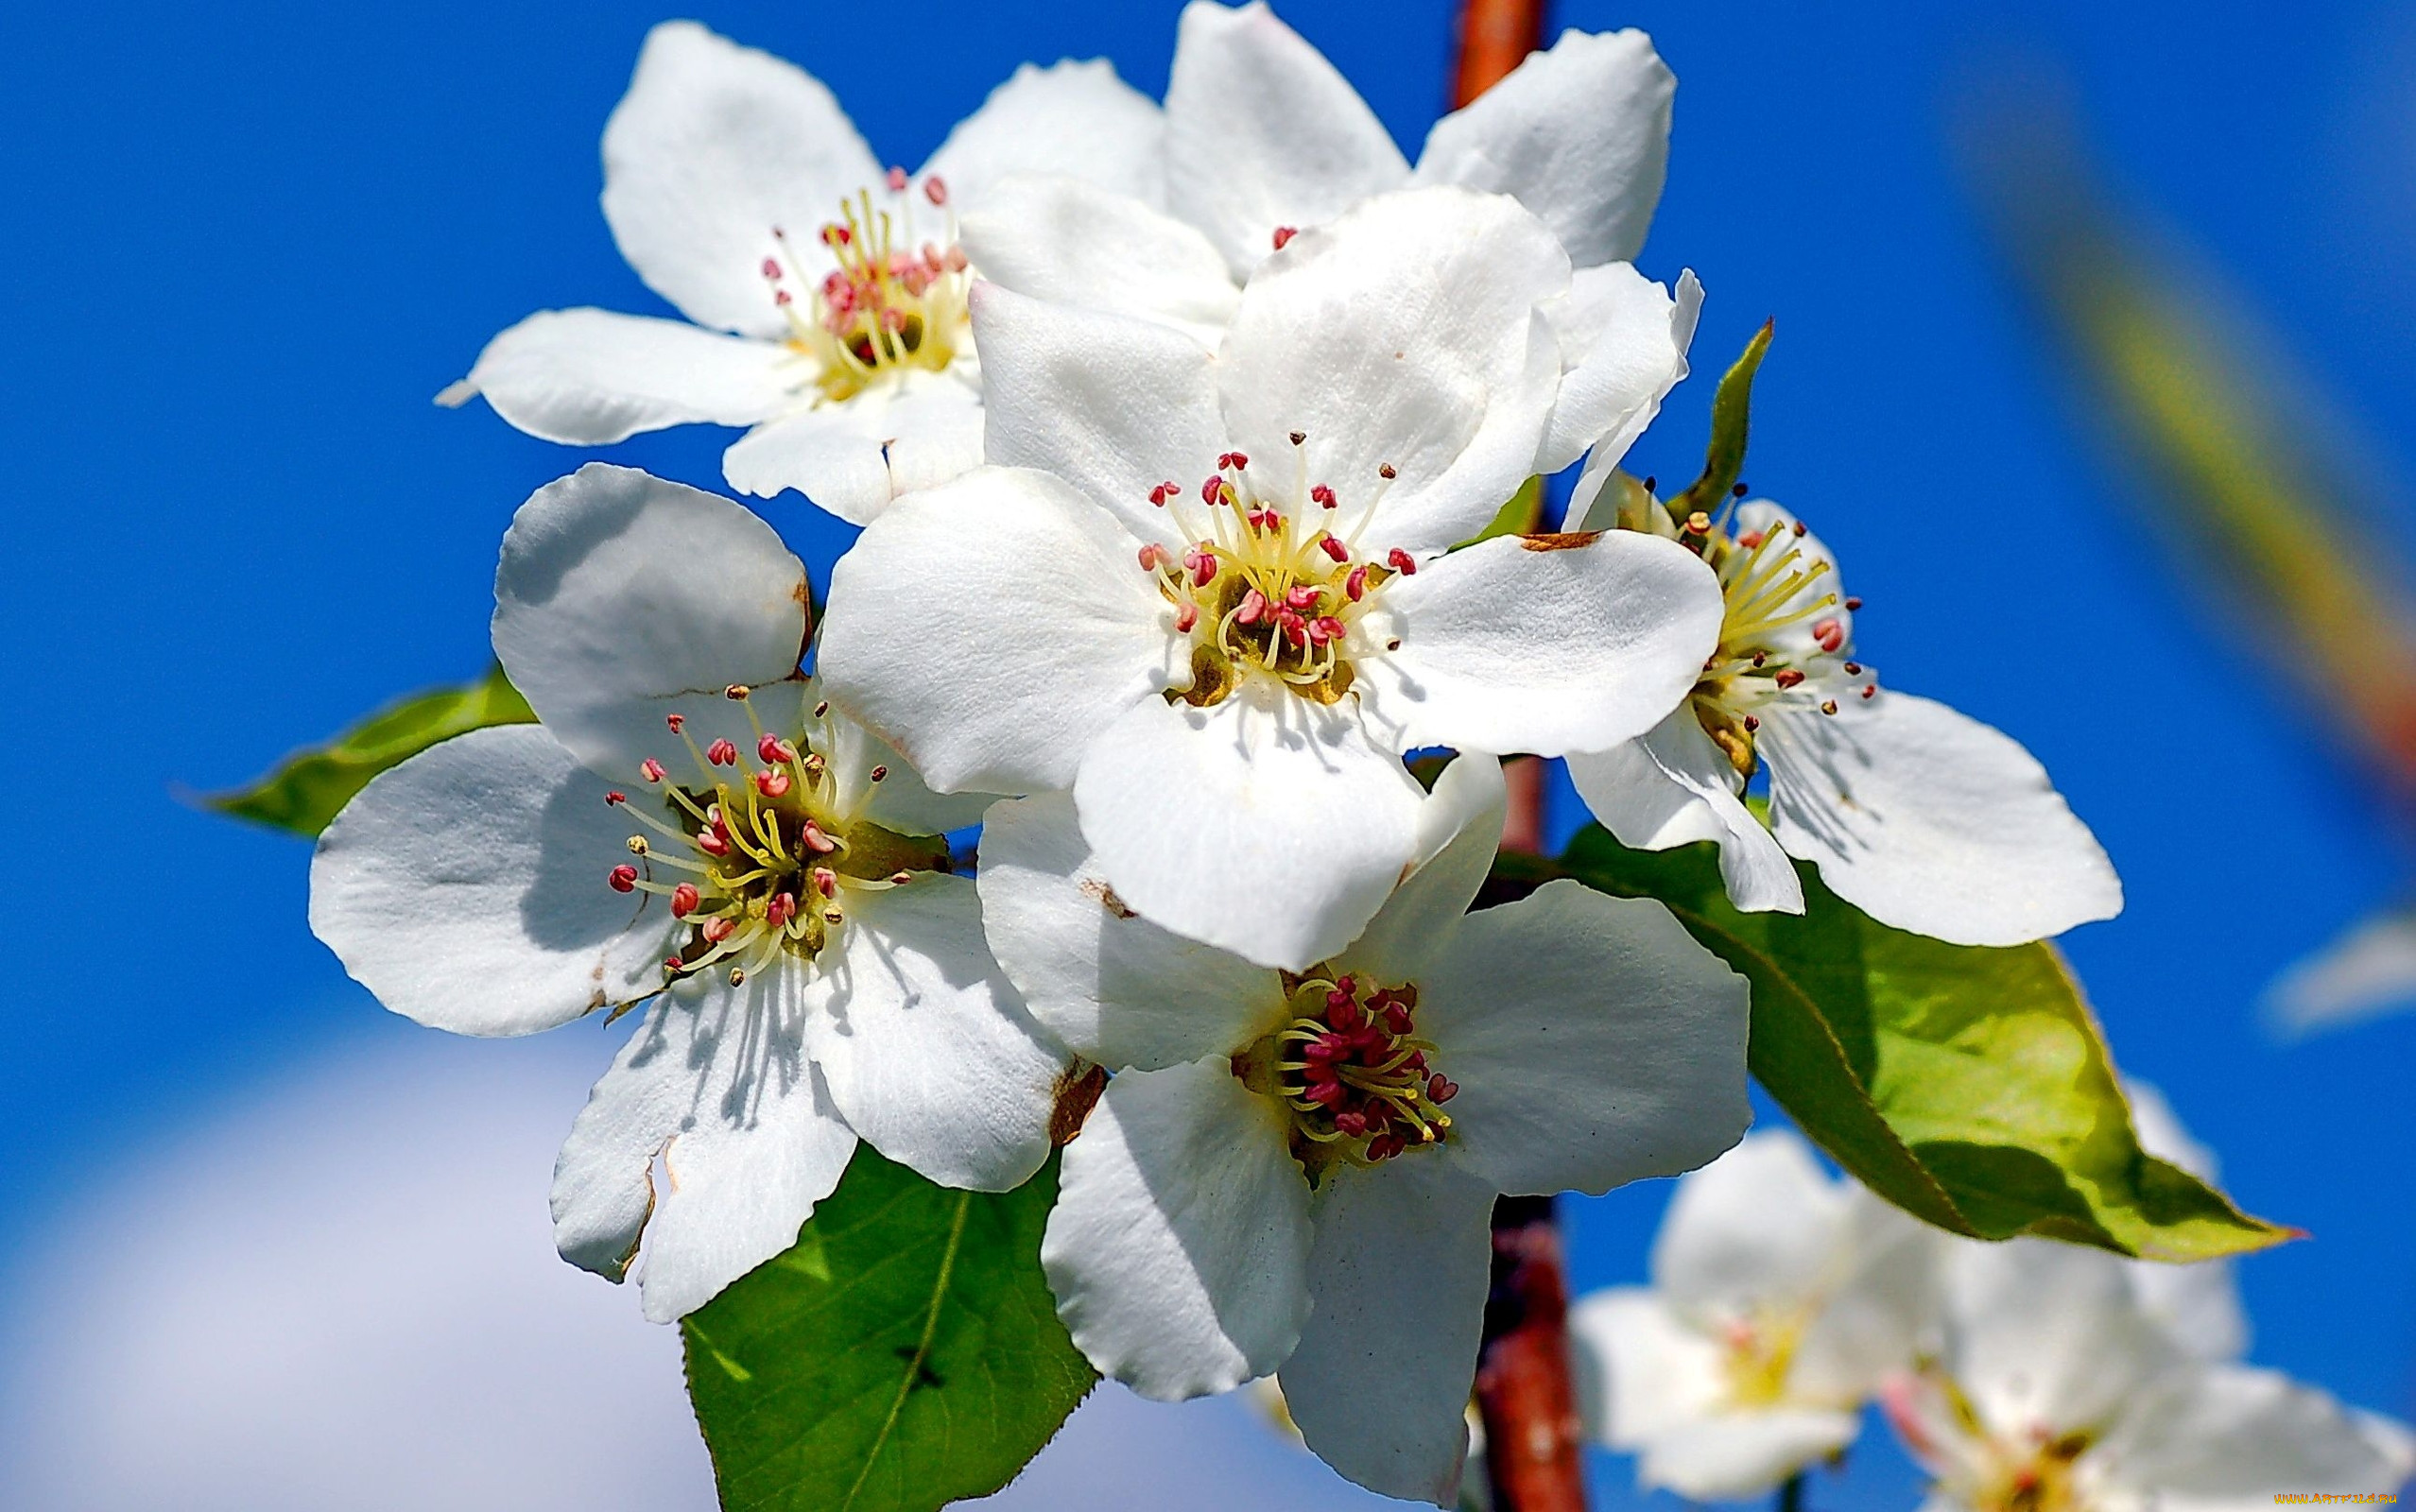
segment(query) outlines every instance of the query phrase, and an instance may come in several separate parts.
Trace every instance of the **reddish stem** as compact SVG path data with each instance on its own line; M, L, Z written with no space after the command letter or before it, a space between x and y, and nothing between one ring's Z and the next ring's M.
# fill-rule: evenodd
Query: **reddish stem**
M1493 1217L1492 1281L1475 1386L1487 1432L1486 1461L1495 1512L1583 1512L1586 1504L1581 1468L1582 1425L1574 1394L1565 1323L1566 1295L1553 1197L1502 1196Z
M1517 66L1531 52L1543 45L1545 0L1467 0L1461 12L1453 97L1454 108L1465 106Z

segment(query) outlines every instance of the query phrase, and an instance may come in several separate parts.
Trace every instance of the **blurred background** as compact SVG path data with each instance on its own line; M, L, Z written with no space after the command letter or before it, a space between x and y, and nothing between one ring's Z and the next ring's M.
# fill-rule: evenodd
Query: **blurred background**
M596 208L598 135L659 6L428 3L15 9L0 56L0 352L8 367L0 649L20 690L21 817L49 831L17 868L23 981L0 1061L0 1137L15 1153L0 1232L0 1503L12 1508L710 1508L710 1476L679 1387L676 1334L639 1322L634 1299L552 1259L544 1212L552 1150L619 1032L583 1024L526 1044L453 1042L380 1011L304 927L306 845L194 810L177 793L234 786L402 691L481 672L495 545L513 507L579 456L430 401L496 331L541 306L662 309L618 259ZM1679 479L1699 465L1712 375L1772 315L1747 477L1821 529L1866 601L1860 646L1894 685L1945 698L2027 741L2117 861L2129 909L2066 941L2125 1071L2160 1083L2246 1207L2314 1236L2241 1264L2256 1359L2377 1409L2416 1416L2416 1017L2290 1036L2264 1005L2269 982L2399 898L2407 868L2392 733L2407 660L2390 608L2416 416L2416 12L2394 3L2007 1L1999 6L1561 0L1553 26L1648 27L1682 79L1669 186L1641 266L1664 281L1692 266L1709 288L1697 367L1631 465ZM1020 60L1106 54L1141 89L1163 90L1177 8L1170 0L934 0L889 10L717 0L690 14L823 76L885 158L912 165ZM1164 1409L1102 1391L999 1505L1197 1508L1375 1505L1260 1429L1237 1400ZM1337 60L1413 153L1447 91L1451 0L1293 0L1282 12ZM1568 1209L1576 1286L1640 1280L1665 1185ZM1812 1507L1912 1506L1915 1474L1878 1434L1809 1488ZM716 488L721 434L690 430L614 448L614 458ZM2301 998L2334 1018L2391 995L2388 926L2343 971L2385 988ZM820 573L846 532L791 496L766 510ZM1641 1506L1628 1461L1594 1464L1600 1506ZM2159 291L2154 321L2120 326L2124 289Z

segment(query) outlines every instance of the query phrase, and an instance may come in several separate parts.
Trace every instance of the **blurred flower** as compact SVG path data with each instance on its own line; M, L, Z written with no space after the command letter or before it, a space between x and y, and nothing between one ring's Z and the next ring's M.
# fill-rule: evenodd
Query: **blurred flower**
M1568 292L1546 306L1566 376L1531 471L1554 472L1607 436L1622 451L1651 421L1664 396L1683 376L1701 291L1689 272L1672 292L1631 267L1663 188L1675 81L1643 32L1565 33L1552 49L1533 55L1476 101L1437 123L1413 171L1365 102L1325 58L1260 3L1236 9L1197 0L1184 9L1165 105L1168 215L1122 197L1103 182L1028 175L1010 178L964 221L964 240L987 277L1037 299L1168 322L1211 343L1235 308L1235 285L1303 231L1334 221L1369 198L1413 184L1447 184L1515 197L1558 236L1577 272ZM1397 298L1432 299L1428 282L1404 273Z
M1591 1191L1692 1168L1732 1144L1744 1127L1745 987L1653 901L1614 900L1562 880L1515 903L1466 913L1495 855L1506 799L1497 761L1462 756L1446 768L1420 810L1419 865L1350 948L1295 976L1169 935L1121 906L1061 794L1001 803L986 820L980 885L994 950L1043 1022L1086 1057L1118 1069L1063 1162L1061 1193L1042 1255L1074 1340L1101 1370L1162 1400L1220 1392L1278 1368L1288 1411L1307 1444L1344 1475L1376 1491L1449 1503L1459 1477L1490 1261L1490 1217L1496 1194Z
M732 486L767 498L793 487L829 511L860 524L900 492L951 478L981 461L980 383L965 311L971 274L956 235L956 213L1012 170L1059 170L1149 199L1161 194L1159 111L1100 61L1022 68L950 135L918 175L882 169L825 85L792 65L686 22L664 22L649 34L630 89L606 127L604 210L622 252L645 281L694 324L583 308L541 312L498 335L439 402L456 405L481 392L509 423L550 441L602 446L647 430L693 421L753 427L723 459Z
M1299 240L1251 277L1219 356L1164 326L1047 304L989 285L975 292L976 325L988 357L992 468L903 502L871 526L836 570L820 666L837 698L907 751L940 790L1072 791L1098 864L1129 906L1168 928L1272 966L1298 970L1331 954L1358 934L1410 859L1421 796L1399 757L1421 747L1550 754L1615 743L1652 726L1683 696L1716 637L1718 605L1712 576L1683 549L1630 534L1498 540L1442 555L1481 530L1525 480L1555 384L1538 305L1566 288L1566 260L1543 225L1506 198L1432 188L1382 197ZM1449 289L1447 302L1404 299L1407 287Z
M1624 845L1655 850L1706 838L1718 843L1728 895L1739 909L1802 913L1804 900L1789 856L1814 862L1830 889L1882 923L1965 945L2010 945L2045 937L2120 911L2121 885L2102 850L2027 750L2007 736L1940 703L1878 688L1875 672L1854 658L1852 619L1861 601L1844 595L1833 556L1800 522L1768 500L1747 502L1726 522L1680 523L1620 475L1588 491L1608 466L1598 460L1581 483L1571 520L1592 529L1621 524L1681 537L1716 567L1726 605L1719 644L1686 703L1639 740L1568 761L1572 779L1591 809ZM1765 769L1770 785L1768 824L1741 800L1749 780Z
M1944 1349L1936 1362L1890 1381L1885 1398L1889 1417L1913 1456L1937 1479L1930 1507L1985 1512L2136 1512L2270 1506L2277 1492L2393 1492L2416 1465L2416 1440L2397 1422L2353 1410L2276 1372L2196 1358L2143 1305L2122 1258L2099 1251L2025 1238L1997 1245L1956 1244L1946 1267Z
M1768 1492L1816 1460L1838 1454L1857 1435L1862 1409L1889 1373L1910 1366L1934 1313L1938 1236L1849 1180L1826 1178L1804 1142L1789 1131L1760 1132L1680 1184L1654 1246L1650 1288L1614 1288L1580 1299L1570 1315L1572 1342L1588 1366L1588 1431L1614 1448L1640 1452L1639 1481L1697 1501L1742 1499Z
M831 709L797 670L807 631L805 572L768 525L735 504L629 470L593 464L532 495L507 534L496 581L495 651L544 723L480 730L435 747L370 782L323 833L312 870L311 926L389 1009L466 1035L517 1035L652 1003L575 1125L557 1166L552 1210L564 1258L618 1280L646 1234L645 1311L661 1321L682 1315L794 1241L800 1225L837 1180L861 1135L887 1155L946 1185L1013 1188L1047 1157L1052 1088L1065 1058L1030 1022L988 958L973 883L949 875L943 830L973 817L964 802L935 799L898 756ZM658 1194L649 1169L659 1156L671 1180Z
M2225 1258L2183 1263L2136 1261L2128 1268L2132 1288L2142 1309L2183 1352L2213 1362L2235 1360L2247 1352L2250 1335L2249 1324L2237 1292L2232 1260ZM2220 1181L2216 1155L2190 1135L2157 1087L2134 1078L2125 1078L2124 1089L2139 1145L2145 1153L2177 1166L2214 1187Z

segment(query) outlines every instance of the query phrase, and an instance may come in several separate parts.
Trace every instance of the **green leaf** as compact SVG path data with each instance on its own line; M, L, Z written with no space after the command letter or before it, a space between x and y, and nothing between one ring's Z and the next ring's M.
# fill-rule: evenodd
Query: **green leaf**
M1774 321L1765 320L1734 365L1722 377L1714 394L1711 433L1703 473L1667 506L1673 518L1682 521L1696 511L1712 512L1727 499L1742 470L1748 444L1752 386L1774 333Z
M793 1248L752 1272L683 1321L689 1391L714 1463L724 1512L922 1512L1001 1488L1044 1446L1097 1379L1061 1324L1038 1258L1042 1231L1058 1186L1055 1161L1012 1194L978 1194L941 1189L862 1145L837 1191L817 1209Z
M1452 547L1458 550L1506 535L1533 533L1541 523L1543 501L1543 479L1531 476L1513 493L1485 528L1474 537Z
M1741 914L1729 905L1710 844L1649 853L1628 850L1592 825L1573 840L1557 868L1610 893L1661 899L1700 940L1752 983L1750 1069L1790 1117L1849 1172L1896 1205L1941 1228L1985 1239L2034 1233L2159 1260L2184 1261L2263 1248L2293 1233L2239 1212L2223 1194L2139 1148L2119 1083L2097 1023L2059 953L2045 942L2003 949L1959 946L1879 925L1826 890L1812 868L1798 864L1807 900L1804 915ZM1544 874L1555 863L1526 861L1523 868Z
M496 666L480 682L418 694L389 705L323 747L295 753L256 783L240 791L208 796L200 800L215 811L315 837L371 779L413 755L455 735L488 726L533 722L536 716Z

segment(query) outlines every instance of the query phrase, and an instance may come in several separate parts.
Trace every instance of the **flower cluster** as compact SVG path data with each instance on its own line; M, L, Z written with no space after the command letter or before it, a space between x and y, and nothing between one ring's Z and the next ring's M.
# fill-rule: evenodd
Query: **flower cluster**
M2120 896L2103 854L2018 746L1937 705L1883 690L1855 656L1833 561L1800 524L1765 504L1683 521L1613 469L1685 370L1700 287L1652 283L1631 266L1662 185L1673 80L1642 34L1568 35L1434 129L1413 167L1334 68L1268 9L1188 6L1163 111L1094 62L1019 71L916 172L882 167L813 77L685 22L657 27L605 135L605 214L630 263L693 323L578 309L540 313L494 338L446 403L479 394L525 431L588 446L685 421L751 427L723 460L730 484L767 499L790 489L864 529L829 576L826 609L768 523L732 500L598 463L537 490L506 534L495 582L494 651L541 722L460 735L377 777L324 833L312 875L312 926L394 1011L462 1034L511 1035L643 1010L561 1151L552 1202L562 1254L616 1280L640 1261L647 1314L678 1318L791 1243L861 1143L944 1186L1011 1190L1064 1148L1041 1258L1072 1340L1103 1373L1168 1400L1278 1375L1306 1442L1361 1485L1449 1505L1461 1474L1495 1200L1679 1175L1717 1158L1746 1128L1746 986L1659 904L1554 880L1522 896L1480 898L1505 831L1504 757L1566 758L1589 803L1631 846L1716 838L1740 906L1803 909L1792 855L1878 919L1957 941L2029 940L2114 911ZM1704 1396L1769 1419L1761 1465L1830 1451L1913 1332L1897 1285L1926 1248L1805 1180L1801 1152L1759 1143L1705 1177L1702 1224L1764 1204L1710 1183L1759 1182L1805 1223L1767 1297L1707 1239L1683 1309L1638 1325ZM1510 499L1591 453L1569 530L1484 537ZM1669 1440L1673 1485L1712 1452Z
M2032 1238L1991 1245L1928 1231L1851 1182L1828 1179L1795 1135L1760 1132L1681 1184L1652 1253L1653 1285L1596 1293L1573 1309L1572 1333L1587 1364L1588 1427L1607 1445L1639 1454L1639 1481L1699 1501L1755 1498L1845 1451L1858 1435L1865 1406L1876 1402L1906 1450L1933 1479L1930 1512L2143 1512L2150 1507L2268 1507L2279 1492L2390 1493L2416 1473L2416 1434L2269 1370L2241 1365L2247 1332L2227 1263L2157 1264ZM2144 1147L2208 1176L2208 1159L2173 1122L2152 1088L2131 1089Z

